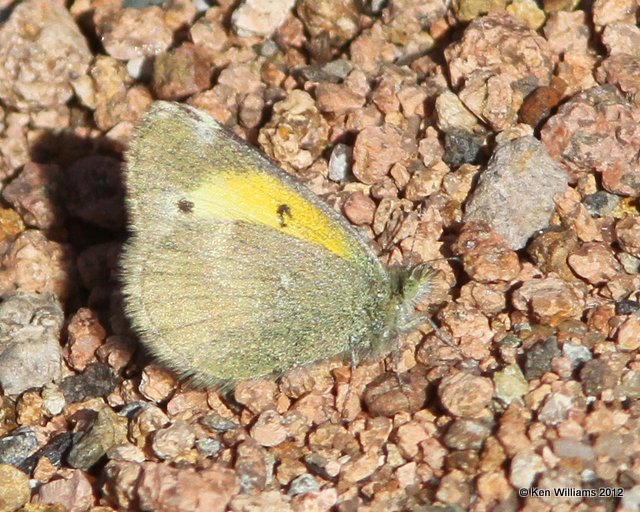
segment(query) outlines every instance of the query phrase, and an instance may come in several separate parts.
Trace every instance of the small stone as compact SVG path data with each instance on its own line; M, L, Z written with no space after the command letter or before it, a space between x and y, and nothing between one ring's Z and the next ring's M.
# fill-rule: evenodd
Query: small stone
M55 416L61 413L66 403L64 396L58 388L53 386L47 386L42 391L42 396L43 400L42 407L47 414L51 416Z
M152 448L155 454L162 460L170 459L174 459L186 453L193 447L196 438L193 428L183 420L176 420L174 423L167 427L155 431L152 443Z
M536 476L547 469L541 456L535 453L527 451L523 451L515 454L511 461L509 479L512 485L516 488L524 488L529 489L532 485Z
M140 503L140 508L144 510L173 510L177 512L224 512L231 499L239 490L238 479L232 470L216 465L203 469L196 470L192 468L176 468L161 463L147 462L142 464L138 479L134 479L130 482L134 487Z
M265 457L265 451L254 439L249 438L241 443L237 447L237 455L235 463L235 469L242 491L246 493L258 492L264 490L267 480L267 472L268 470Z
M373 474L377 468L381 466L384 458L373 452L369 452L353 458L345 463L340 474L341 480L353 484L361 481L367 478Z
M500 12L505 10L506 2L505 0L456 0L453 4L453 11L457 19L462 22L466 22L471 21L485 14L493 12Z
M632 315L627 318L618 329L617 336L617 346L624 351L636 351L640 346L640 316L636 315Z
M235 9L231 17L231 23L236 33L241 37L246 38L254 36L261 36L268 37L282 25L295 2L291 0L279 0L266 3L255 0L245 0L242 4Z
M484 224L476 222L471 222L464 225L456 242L454 248L457 254L462 256L464 268L468 275L474 280L485 283L500 281L510 282L517 277L521 270L518 255L510 249L503 239Z
M464 419L457 419L449 427L444 437L444 441L447 446L456 450L480 450L485 440L491 433L491 427L485 423L477 421Z
M623 250L635 257L640 258L640 216L628 215L616 223L615 230L615 235Z
M365 105L366 97L344 84L334 84L326 82L322 82L317 87L315 93L318 106L320 111L332 114L337 116L347 114Z
M585 363L580 372L580 378L584 393L589 396L597 396L603 391L614 387L618 383L618 379L613 371L609 367L605 361L598 359L594 359Z
M90 363L95 362L95 352L102 344L106 336L106 332L100 323L96 315L92 310L85 308L80 308L71 319L68 326L68 339L65 349L65 358L72 368L83 372Z
M6 185L2 192L2 197L19 212L26 225L44 230L59 230L64 223L65 213L61 199L62 174L59 166L27 162L18 177Z
M473 131L457 128L446 131L444 143L445 152L442 159L448 164L454 166L461 165L467 163L474 163L478 161L481 155L481 151L485 142L486 134L481 130Z
M560 354L556 337L551 337L546 340L539 342L529 349L526 355L525 370L525 375L527 380L538 379L545 373L551 371L551 363L552 359Z
M62 478L50 481L41 486L33 500L34 503L45 504L60 504L65 507L65 510L71 512L84 512L89 510L93 505L95 501L93 490L91 483L85 474L79 470L74 470L69 477Z
M311 492L318 492L320 488L316 480L312 475L308 473L304 473L293 480L290 485L288 493L289 496L294 496Z
M67 299L76 289L76 278L75 255L70 245L58 243L47 239L43 232L38 230L25 230L16 238L0 260L3 271L0 275L0 293L15 291L44 294L52 293L62 300Z
M635 196L639 194L640 180L638 176L640 168L635 161L640 146L639 129L636 108L626 100L614 86L603 86L589 89L576 95L560 106L557 113L548 120L542 128L540 134L541 140L552 158L559 162L575 178L594 172L601 174L603 188L613 194Z
M522 400L522 398L529 390L528 384L520 368L517 364L513 364L506 367L501 371L494 373L493 378L495 389L495 394L498 399L502 400L505 404L509 404L515 400Z
M160 402L166 400L175 390L177 386L176 376L158 364L152 363L143 368L139 387L139 391L147 398L155 402Z
M507 6L506 10L511 14L519 21L531 29L536 30L542 27L546 20L545 12L539 8L537 3L532 0L516 0Z
M441 382L438 388L438 395L443 406L453 415L459 417L472 417L480 413L484 408L488 406L493 396L494 389L491 380L487 378L474 376L470 374L460 372L444 378Z
M514 305L518 310L532 313L537 321L553 326L559 324L568 319L578 318L582 316L584 301L583 291L567 282L556 277L547 277L549 278L535 279L524 282L520 289L515 290L512 300Z
M359 12L357 3L352 0L342 1L333 0L318 2L311 0L304 0L296 3L296 11L305 28L313 38L328 37L330 46L338 47L343 46L359 33Z
M104 48L109 55L120 60L128 60L141 57L155 56L165 50L172 44L173 32L166 22L163 11L160 7L153 5L139 9L128 8L122 9L116 9L98 17L96 24L96 29Z
M48 441L46 445L38 450L22 462L18 467L28 473L35 470L36 466L43 460L49 461L48 465L57 468L61 466L63 457L68 451L71 446L73 435L69 432L64 432L53 437Z
M200 453L206 457L215 457L224 448L221 442L215 439L206 437L206 438L198 439L195 444L196 447Z
M63 105L73 96L71 80L86 73L91 57L85 38L63 4L46 0L29 0L18 4L0 28L0 47L7 49L0 56L0 96L3 104L18 110L36 110Z
M223 417L215 413L211 413L204 417L201 421L204 426L215 432L220 432L222 433L239 428L239 424L229 419Z
M354 162L353 173L360 182L371 184L381 180L386 176L392 165L408 157L406 150L403 146L403 136L398 127L388 124L378 127L369 127L362 130L358 135L354 146L353 155Z
M39 294L17 292L4 295L0 304L0 384L7 395L19 394L32 387L41 387L59 378L61 373L61 350L59 339L64 317L62 309L57 299L51 293Z
M211 67L205 56L203 51L193 44L186 43L175 49L158 55L154 60L152 83L152 88L158 98L166 100L175 100L189 96L209 88L211 84Z
M74 468L87 470L95 464L113 447L119 444L127 443L127 420L113 412L110 408L106 407L99 411L95 420L90 426L89 429L72 442L73 444L67 456L67 461L70 466Z
M371 225L373 221L376 208L375 202L368 196L363 193L358 191L350 195L345 201L343 205L343 212L345 216L352 223L358 226Z
M465 221L475 220L487 222L497 233L501 235L512 249L516 250L525 246L528 240L535 232L548 226L554 208L553 195L562 193L567 187L567 176L549 156L538 140L533 137L522 137L511 141L502 143L497 146L486 169L481 175L478 185L467 203L465 211ZM498 196L503 200L497 201Z
M243 405L253 413L257 415L266 410L275 408L275 395L277 391L277 386L274 381L268 380L259 380L255 381L247 381L238 383L234 389L234 398L239 404Z
M584 197L583 203L592 217L605 217L611 214L614 209L616 208L620 201L620 197L603 190L599 190Z
M573 405L573 401L571 397L559 392L555 392L548 395L544 403L538 414L538 419L544 423L551 426L556 425L566 418Z
M31 455L37 450L38 446L36 435L33 429L29 427L19 427L3 437L0 438L0 464L8 464L19 467Z
M25 505L29 500L31 496L31 491L29 487L29 479L26 474L10 465L0 464L0 482L3 482L0 486L0 509L4 512L12 512L16 511Z
M69 376L62 380L59 387L64 396L67 403L79 402L92 397L104 397L113 391L117 384L117 378L109 367L101 363L95 363L88 366L82 374Z
M268 410L260 414L260 415L251 430L251 435L261 446L270 447L277 446L286 440L288 436L287 430L283 424L283 417L275 411Z
M621 266L615 258L610 248L601 243L592 242L584 244L569 255L568 262L571 268L581 277L587 280L590 284L599 285L609 281L615 277L621 270Z
M328 176L331 181L340 182L346 180L352 165L352 147L339 143L334 146L329 161L329 172Z
M473 132L479 124L475 115L468 110L460 100L457 95L447 89L436 98L435 106L438 126L443 132L448 133L456 130L460 130L468 132Z
M512 17L505 13L493 13L475 19L466 28L461 40L445 49L445 58L448 64L450 82L459 87L458 96L467 108L497 131L501 131L517 123L517 114L524 97L528 91L525 82L532 89L536 85L546 85L551 77L553 66L552 55L547 41L533 30L520 24Z
M273 107L273 114L270 121L260 130L258 140L263 150L267 155L286 168L293 170L300 170L309 167L315 159L319 157L326 146L328 140L329 130L328 124L317 108L313 99L307 92L296 89L289 94L285 100L276 103Z
M364 401L369 412L374 416L382 416L391 417L402 412L415 412L422 408L426 400L426 389L428 382L423 374L418 371L412 371L398 375L391 373L385 373L366 386L364 394Z
M583 345L578 344L569 342L564 342L562 349L562 354L570 360L574 369L578 367L583 363L588 361L592 359L593 355L589 349Z

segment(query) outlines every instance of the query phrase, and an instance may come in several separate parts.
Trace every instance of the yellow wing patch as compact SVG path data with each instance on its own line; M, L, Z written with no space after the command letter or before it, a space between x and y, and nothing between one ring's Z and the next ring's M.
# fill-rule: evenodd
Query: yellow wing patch
M340 257L349 260L357 258L349 239L353 236L337 222L329 217L314 204L302 196L294 189L288 187L280 180L268 173L242 172L221 172L211 173L203 184L187 196L194 204L194 214L206 217L251 223L282 231L290 236L321 246Z

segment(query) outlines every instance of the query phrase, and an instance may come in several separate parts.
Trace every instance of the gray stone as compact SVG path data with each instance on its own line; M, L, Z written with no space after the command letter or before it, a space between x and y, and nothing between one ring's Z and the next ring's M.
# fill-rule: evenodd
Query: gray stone
M15 466L19 466L31 455L37 450L38 446L37 439L34 431L28 427L21 427L14 430L4 437L0 438L0 464L9 464Z
M4 295L0 307L0 384L6 395L19 394L30 388L41 387L60 378L62 358L59 337L64 320L64 315L58 300L51 294L41 294L17 292Z
M477 186L466 205L464 221L483 221L504 238L507 244L514 250L524 247L529 239L536 231L548 227L554 208L553 196L564 192L568 185L568 178L566 174L549 155L542 144L532 136L525 136L517 139L501 143L495 149L486 169L481 174Z

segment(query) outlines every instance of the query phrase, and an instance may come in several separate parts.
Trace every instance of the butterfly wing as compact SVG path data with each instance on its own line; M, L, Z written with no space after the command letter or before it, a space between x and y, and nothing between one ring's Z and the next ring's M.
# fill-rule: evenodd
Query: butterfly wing
M184 105L156 102L136 131L128 157L127 198L132 234L123 254L125 307L143 341L166 365L182 374L192 374L203 383L254 378L354 349L365 353L371 337L379 335L385 320L380 313L389 297L388 275L368 246L340 216L251 147L228 132L207 115Z

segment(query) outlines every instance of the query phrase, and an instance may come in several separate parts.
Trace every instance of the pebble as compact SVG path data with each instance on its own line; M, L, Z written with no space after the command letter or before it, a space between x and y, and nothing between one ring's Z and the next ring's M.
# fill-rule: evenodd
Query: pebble
M177 100L192 95L209 88L211 84L211 67L203 51L196 45L185 43L177 48L160 54L154 58L153 74L151 85L154 92L158 99L169 100Z
M560 106L557 113L546 122L540 133L541 141L551 156L574 176L579 177L594 171L601 174L603 188L613 194L637 196L640 181L637 177L640 168L633 163L640 146L640 139L637 135L640 130L634 108L613 86L603 86L590 89L575 96ZM621 137L617 137L614 132L625 134Z
M418 370L401 374L385 373L366 386L363 397L368 411L374 416L382 416L391 417L402 412L415 412L421 409L426 400L426 389L429 381Z
M60 378L62 361L60 342L60 334L64 320L63 312L59 301L50 293L41 294L16 292L3 295L0 305L0 384L7 395L17 395L32 387L41 387Z
M95 355L96 351L102 344L106 337L106 331L100 323L97 316L92 310L85 308L79 308L71 319L67 328L68 334L67 344L65 346L65 358L71 367L79 371L83 371L91 363L95 362Z
M333 148L329 161L329 172L328 176L332 181L339 182L346 180L350 171L352 164L352 148L346 144L338 143Z
M585 346L574 343L568 342L564 342L562 349L562 354L568 358L571 362L572 366L574 369L593 358L591 351Z
M171 510L177 512L224 512L232 497L238 493L239 489L238 479L233 471L220 465L214 465L197 471L192 468L177 468L154 462L142 463L138 479L131 482L132 487L129 491L136 494L142 510Z
M287 98L274 104L273 109L273 114L269 122L261 128L258 139L262 149L267 155L286 168L296 170L307 168L318 158L326 146L328 140L329 130L328 124L318 109L313 99L307 92L296 89L289 94Z
M271 380L259 380L255 381L247 381L238 383L234 389L234 398L240 404L245 406L252 414L257 415L269 409L275 409L275 397L277 390L277 386L275 382Z
M304 473L294 479L291 483L289 487L288 496L294 496L311 492L319 492L320 488L314 476L308 473Z
M465 272L475 281L483 283L490 283L498 281L511 281L517 277L521 270L521 266L516 252L511 250L503 238L490 229L483 223L474 221L465 223L453 248L458 255L462 256Z
M511 461L511 465L509 479L512 485L516 488L531 488L537 475L547 469L541 456L535 453L523 451L515 454Z
M59 386L60 391L62 392L67 403L79 402L94 397L102 397L106 396L116 388L117 382L117 377L109 367L101 363L93 363L87 367L85 371L81 374L69 376L62 380Z
M283 422L282 416L275 411L268 410L260 414L260 415L251 429L251 435L261 446L270 447L277 446L286 440L288 436L288 432Z
M266 451L254 440L250 438L240 443L237 447L237 455L234 466L241 490L246 493L255 493L263 490L267 484L268 472L270 471L267 466L266 457Z
M13 291L41 294L46 296L51 293L61 300L68 298L76 289L77 281L74 281L76 271L74 254L70 245L53 241L47 239L43 232L36 230L25 230L11 244L4 255L0 260L3 267L3 272L0 276L0 292L4 294ZM50 301L57 301L53 297Z
M493 396L494 390L493 385L490 379L476 376L466 373L458 372L443 379L438 387L438 395L444 408L453 415L457 417L473 417L481 413L483 409L489 405Z
M27 162L18 176L6 185L2 191L2 196L20 215L26 225L54 233L61 232L66 216L63 206L61 189L63 185L61 168L54 164L49 165L32 162Z
M640 258L640 216L628 215L616 222L615 229L616 238L625 252L635 257Z
M553 65L551 51L545 39L532 30L522 25L505 13L494 13L474 19L467 27L461 40L445 48L445 57L451 82L459 86L458 96L465 106L480 119L485 121L497 131L501 131L517 123L517 113L523 100L522 94L516 94L516 83L526 81L532 84L546 85L550 78Z
M552 160L538 140L531 136L527 136L499 144L495 149L485 171L481 173L478 185L467 202L465 210L465 221L484 221L503 237L509 247L515 250L522 248L536 231L548 227L554 208L554 195L563 193L567 186L567 177L564 171Z
M283 24L288 14L295 2L292 0L276 0L271 2L265 3L258 0L244 0L234 11L231 17L231 23L236 33L241 37L246 38L256 36L269 36Z
M34 430L30 427L20 427L13 430L8 434L0 438L0 464L9 464L15 466L19 466L25 462L27 458L37 450L38 446L38 441Z
M341 481L347 482L352 484L363 480L371 476L384 462L384 457L381 456L374 452L370 452L353 457L344 464L340 473L340 477Z
M91 482L85 473L79 470L73 470L70 476L53 480L42 485L33 499L33 503L43 504L60 504L65 507L65 511L70 512L87 512L94 504L95 500L92 487Z
M10 465L0 464L0 482L3 482L0 486L0 505L3 512L13 512L22 508L29 500L31 496L31 491L29 487L29 480L26 474Z
M113 412L109 407L105 407L98 412L96 418L86 431L74 438L71 448L66 458L67 462L71 467L79 469L88 470L95 464L113 447L119 444L127 443L127 420Z
M444 437L444 441L447 446L456 450L479 450L491 433L491 426L483 422L479 421L463 419L457 419L452 422L447 431Z
M189 424L182 420L177 420L167 427L156 430L153 436L152 444L152 448L155 453L161 460L174 459L187 453L194 445L196 438L194 430Z
M482 130L473 131L457 128L453 128L445 133L444 144L445 152L443 156L443 161L452 166L458 166L467 163L475 163L480 159L482 149L485 143L486 135Z
M515 290L512 300L515 307L521 311L530 311L538 322L554 326L568 319L581 318L583 311L584 298L582 289L556 277L548 277L524 282L521 288Z
M408 157L408 153L403 145L403 135L400 129L394 125L386 124L382 126L368 127L359 132L353 150L353 174L361 183L372 184L383 179L394 164Z
M609 367L606 362L600 359L592 359L584 364L580 372L580 378L585 395L590 396L597 396L605 390L613 388L618 383L618 379L614 373Z
M516 364L512 364L493 374L493 379L495 390L495 396L507 405L516 400L522 400L522 397L528 393L529 389L528 383L524 376L520 367Z
M621 267L608 246L602 243L594 242L584 244L570 253L567 262L577 275L587 280L590 284L597 285L601 285L613 279L621 271Z
M61 3L44 0L28 0L19 4L0 28L0 47L11 50L3 52L0 58L0 96L4 105L24 111L45 109L63 105L73 96L72 79L85 73L92 57L85 38L65 7Z
M95 19L96 29L106 53L116 59L125 61L141 57L155 56L165 50L172 44L173 32L166 22L163 10L158 6L153 5L139 9L128 8L111 10L107 8L103 15L99 10Z

